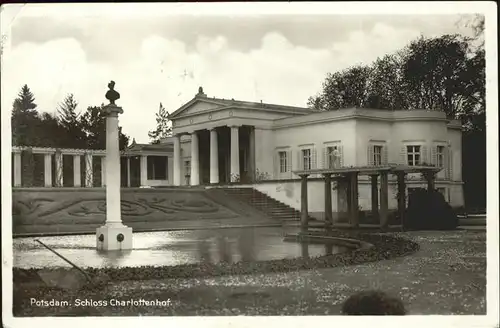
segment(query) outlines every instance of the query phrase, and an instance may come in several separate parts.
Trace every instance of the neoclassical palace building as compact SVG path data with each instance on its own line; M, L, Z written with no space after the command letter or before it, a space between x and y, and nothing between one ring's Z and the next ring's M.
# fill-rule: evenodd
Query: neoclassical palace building
M164 141L165 146L173 145L173 154L169 156L168 185L217 185L235 182L250 184L255 188L293 207L300 206L300 172L309 172L309 208L310 212L323 211L324 189L321 173L330 170L334 175L336 169L375 168L394 167L405 168L408 190L424 186L426 182L417 171L418 167L436 167L435 187L443 193L446 200L456 207L463 206L463 187L461 167L461 122L453 120L448 120L443 112L422 110L396 111L350 108L334 111L317 111L305 108L241 101L208 97L201 87L195 97L170 115L173 127L173 136ZM371 174L365 174L360 170L358 195L361 207L370 208ZM395 191L389 194L389 207L396 207ZM389 188L396 185L396 178L388 180ZM340 198L332 201L341 207ZM340 192L333 192L333 198Z
M430 186L439 190L454 208L464 205L461 164L462 140L461 122L447 119L443 112L422 110L400 111L349 108L333 111L318 111L306 108L216 98L207 96L201 87L194 98L171 114L172 136L155 145L134 143L121 154L122 187L195 186L214 187L232 185L251 187L298 210L304 202L304 192L308 197L306 203L310 214L325 212L325 198L330 202L334 212L351 205L349 193L354 190L361 209L370 209L379 200L389 208L398 208L397 191L403 180L408 193L414 188ZM105 180L92 178L96 160L92 161L92 152L83 150L67 150L66 154L74 157L72 179L75 186L94 186L97 179L104 186ZM45 155L45 186L63 185L62 160L65 150L56 154L54 150L41 149L33 151ZM20 159L14 159L14 185L20 186ZM94 157L98 156L104 161L104 151L94 151ZM325 177L333 180L325 185ZM425 173L433 172L430 179Z

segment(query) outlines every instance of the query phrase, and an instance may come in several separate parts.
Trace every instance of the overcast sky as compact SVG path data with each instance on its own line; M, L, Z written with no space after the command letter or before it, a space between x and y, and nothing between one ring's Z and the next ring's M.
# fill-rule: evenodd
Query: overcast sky
M260 15L256 12L246 15L227 14L205 15L200 11L188 16L189 10L181 10L177 16L172 14L172 6L165 5L149 6L147 14L118 14L120 5L87 5L84 10L78 10L75 5L51 4L50 10L32 5L4 9L2 22L9 13L8 25L11 29L2 65L3 96L12 102L22 85L27 84L35 95L39 111L54 112L67 93L73 93L79 104L79 110L84 110L90 105L99 105L106 101L104 97L109 80L116 80L116 90L121 93L121 98L117 103L123 107L125 113L119 117L125 133L140 142L148 142L147 132L155 127L155 114L161 101L171 113L195 95L199 86L203 86L205 93L209 96L301 106L306 106L307 98L319 91L326 74L360 63L368 64L380 56L398 50L420 35L437 36L448 33L469 33L468 29L456 24L462 16L457 14L411 15L391 15L389 10L385 15L351 15L320 11L326 14L316 15L300 10L291 15Z

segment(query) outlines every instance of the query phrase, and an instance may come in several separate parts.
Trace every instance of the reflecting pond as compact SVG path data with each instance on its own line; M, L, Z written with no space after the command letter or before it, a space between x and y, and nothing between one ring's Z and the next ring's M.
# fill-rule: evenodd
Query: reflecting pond
M134 233L133 250L125 252L98 252L95 248L96 239L95 235L82 235L47 237L37 238L77 265L82 267L169 266L183 264L207 262L216 263L221 262L258 261L323 255L327 253L337 253L346 251L345 247L282 241L285 234L298 232L297 228L272 227L274 228L246 228L170 231L158 232ZM36 238L15 238L13 244L14 266L22 268L61 267L70 267L67 263L35 241Z

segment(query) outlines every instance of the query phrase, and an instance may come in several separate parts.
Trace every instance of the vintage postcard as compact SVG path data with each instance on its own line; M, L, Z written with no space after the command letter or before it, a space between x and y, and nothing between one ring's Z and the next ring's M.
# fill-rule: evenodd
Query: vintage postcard
M498 109L496 4L491 2L298 2L248 3L135 3L13 4L1 6L2 170L2 222L3 320L7 327L27 327L35 323L66 326L113 325L146 325L236 327L279 325L294 327L357 325L467 327L498 327Z

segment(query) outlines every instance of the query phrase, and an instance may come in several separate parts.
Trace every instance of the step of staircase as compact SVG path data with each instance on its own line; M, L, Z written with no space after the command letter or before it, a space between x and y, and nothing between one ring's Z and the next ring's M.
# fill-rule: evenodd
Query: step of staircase
M224 188L223 191L228 195L237 198L238 200L243 201L251 206L273 218L286 222L296 221L300 221L300 212L293 208L271 197L252 188ZM310 217L311 222L316 219Z

